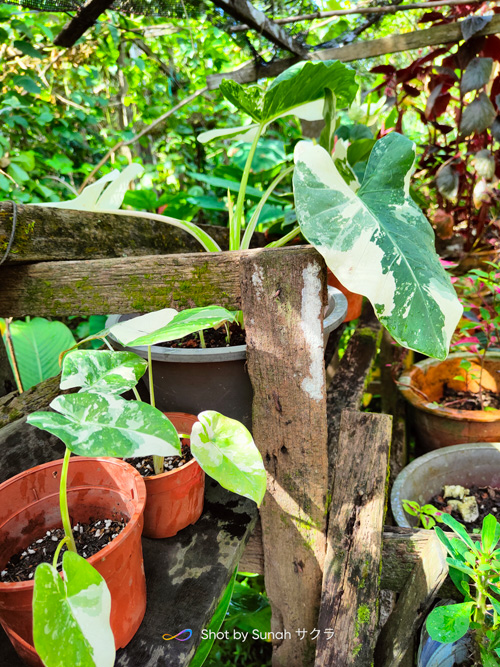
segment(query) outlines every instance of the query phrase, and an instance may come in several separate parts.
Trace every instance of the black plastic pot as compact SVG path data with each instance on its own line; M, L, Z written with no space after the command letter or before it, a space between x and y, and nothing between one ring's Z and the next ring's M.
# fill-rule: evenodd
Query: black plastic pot
M156 408L166 412L185 412L197 415L204 410L215 410L240 421L251 430L253 393L246 366L246 344L229 348L189 349L152 346L151 350ZM339 326L344 319L347 309L347 299L338 289L328 287L329 302L324 323L325 343L330 332ZM107 320L106 327L133 317L133 315L124 316L112 315ZM147 359L147 346L126 348ZM116 342L112 343L118 349L122 349ZM146 375L145 382L148 387L148 380Z

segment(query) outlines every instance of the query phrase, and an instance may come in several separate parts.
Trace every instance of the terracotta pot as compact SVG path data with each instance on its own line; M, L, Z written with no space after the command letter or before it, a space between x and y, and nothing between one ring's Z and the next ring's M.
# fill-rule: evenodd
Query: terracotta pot
M343 322L348 322L358 318L361 314L362 308L363 296L358 294L353 293L343 286L330 269L327 269L327 281L328 285L334 287L344 294L347 300L347 312Z
M162 538L171 537L184 528L198 520L203 510L205 481L205 474L194 457L190 462L179 468L157 475L144 478L147 494L147 500L144 515L144 536L152 538ZM178 432L190 434L193 424L198 421L197 416L184 413L170 413L163 413L169 418Z
M500 440L500 410L485 411L461 410L451 407L434 406L432 402L441 402L445 383L455 389L465 389L464 383L453 378L465 372L460 369L460 361L465 358L473 362L478 359L477 355L471 354L456 353L451 355L444 361L429 359L419 362L401 375L399 388L406 400L410 403L412 420L416 434L418 447L424 451L429 451L442 447L471 442L494 442ZM489 353L486 357L482 382L484 388L500 392L500 353ZM479 383L472 381L467 389L477 392Z
M126 646L140 626L146 607L146 592L141 539L146 492L143 479L133 467L119 459L75 457L70 460L68 475L68 504L72 523L94 520L125 517L129 520L124 530L110 543L88 560L106 580L112 597L111 624L117 649ZM12 555L23 549L48 530L61 526L59 503L59 482L62 459L44 464L23 472L0 485L0 570L6 565ZM33 580L16 583L0 583L0 621L20 655L25 659L26 645L32 645L32 606ZM30 664L40 665L38 658Z

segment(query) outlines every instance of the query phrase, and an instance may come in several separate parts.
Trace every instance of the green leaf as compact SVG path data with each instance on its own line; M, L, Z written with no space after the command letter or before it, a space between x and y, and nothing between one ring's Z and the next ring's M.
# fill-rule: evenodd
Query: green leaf
M323 103L314 105L310 104L324 99L326 87L335 94L337 108L343 108L352 102L359 87L355 81L355 72L350 67L339 61L331 61L307 61L298 63L289 68L274 80L265 93L262 115L262 120L268 122L277 118L292 114L307 120L321 120L323 116ZM302 108L307 104L307 109Z
M75 394L60 396L53 400L49 406L58 412L35 412L28 416L28 422L59 437L71 451L82 456L110 456L127 458L131 457L153 455L162 456L179 455L181 450L179 437L172 423L160 411L148 404L138 401L127 401L118 396L84 392Z
M294 186L297 216L303 234L324 257L328 266L347 289L367 297L372 303L379 319L401 345L440 359L446 358L451 338L462 313L462 308L449 278L440 263L434 247L435 237L432 228L409 194L409 183L415 157L415 145L407 138L393 132L380 139L373 148L361 186L356 194L349 188L324 148L300 141L295 150Z
M251 635L254 629L262 634L268 634L271 630L271 608L267 597L247 585L236 582L226 618L224 628L229 629L237 627Z
M445 605L434 608L427 618L426 627L431 639L444 643L453 643L465 635L468 630L470 623L471 610L473 606L473 602L469 602L451 605Z
M190 662L188 667L202 667L211 650L217 633L220 629L225 618L231 599L236 579L237 569L236 568L228 584L216 609L206 632L207 637L202 639L194 656ZM210 635L210 631L215 634Z
M262 115L262 110L264 94L262 89L258 86L243 86L235 81L230 79L222 79L220 86L220 90L224 97L229 101L239 110L249 115L255 122L260 122Z
M178 313L173 309L164 310L166 320L169 316L166 311L171 310L176 314L165 324L157 326L158 321L151 317L154 313L138 317L112 327L110 332L122 345L137 346L152 345L179 339L194 332L218 326L225 321L231 322L235 320L235 314L223 308L218 306L211 306L183 310Z
M19 165L12 161L7 168L8 175L16 181L16 183L21 184L25 182L30 180L29 174Z
M191 435L191 452L205 472L227 489L253 500L260 506L265 494L266 488L266 474L261 456L250 433L241 423L212 410L203 412L198 415L198 421L193 427Z
M107 350L75 350L65 356L63 362L60 388L64 390L76 387L81 387L80 392L85 391L121 394L135 387L139 379L143 376L147 369L147 362L137 355L131 352L115 352Z
M332 153L334 147L334 143L336 124L336 99L333 91L328 88L325 91L325 96L323 112L323 116L325 123L325 125L320 135L319 144L322 147L330 154Z
M442 522L451 528L458 536L474 553L479 554L479 551L476 546L473 540L471 539L463 525L447 513L443 513L442 517Z
M37 84L35 80L28 76L22 75L18 75L13 77L13 81L16 86L22 87L25 91L29 93L36 94L40 93L40 88L38 84Z
M51 322L43 318L34 318L27 322L21 321L14 321L10 324L10 328L14 350L24 391L45 380L58 374L60 370L59 365L59 355L64 351L73 346L75 341L71 332L67 326L61 322Z
M402 502L404 511L405 511L412 516L419 516L421 510L420 505L416 502L407 500L403 500Z
M421 516L421 521L424 528L429 530L433 528L436 524L436 523L435 519L430 516L423 514Z
M64 580L52 565L44 562L37 567L34 579L33 606L33 635L35 648L46 667L67 667L72 664L82 667L113 667L115 659L115 642L110 626L111 596L104 579L86 560L75 553L66 551L63 556Z
M44 57L44 54L39 51L35 48L33 46L29 41L25 40L15 40L13 43L14 48L15 48L23 53L23 55L27 55L33 58L40 59Z
M499 524L496 519L492 514L488 514L483 520L481 535L481 543L483 551L490 553L495 547L498 541Z

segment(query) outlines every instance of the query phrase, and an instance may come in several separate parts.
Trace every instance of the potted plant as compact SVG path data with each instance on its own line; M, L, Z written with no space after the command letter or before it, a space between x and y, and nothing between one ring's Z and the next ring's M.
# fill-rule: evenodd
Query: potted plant
M442 493L445 486L459 486L469 489L473 487L500 489L500 443L479 442L455 445L435 450L416 458L402 470L395 480L391 492L391 511L398 526L405 527L417 527L419 519L416 512L408 512L408 502L416 503L422 508L429 504L432 499Z
M484 518L479 541L473 540L467 533L462 525L446 513L442 518L443 523L451 529L454 535L451 539L439 526L434 527L437 535L449 554L446 560L450 567L450 576L460 595L464 596L463 602L435 607L426 619L426 629L432 640L449 646L452 656L452 645L468 634L470 653L463 662L457 664L487 667L494 667L500 665L500 570L500 552L497 548L500 537L500 526L494 516L490 514ZM442 665L447 663L433 661L432 657L424 662L420 659L418 667L429 667Z
M197 521L203 510L205 472L226 488L252 499L260 504L266 488L266 478L261 456L256 447L248 430L239 422L214 411L203 411L198 416L181 413L163 413L172 421L171 454L167 462L162 455L132 461L145 477L147 500L144 516L144 535L157 538L170 537L188 525ZM136 403L141 400L135 385L148 368L148 379L150 406L158 414L151 361L153 344L179 338L194 333L203 338L203 331L214 327L226 330L227 324L235 319L236 314L217 306L184 310L165 309L116 324L86 339L106 339L111 336L124 346L145 346L149 364L132 352L73 350L64 357L62 366L61 389L80 388L80 392L95 392L107 389L119 394L131 390L135 393Z
M459 352L452 354L444 361L425 360L418 363L400 376L399 386L403 395L409 403L418 443L424 451L465 442L498 441L500 436L500 295L498 267L494 267L489 271L473 270L462 280L460 289L465 306L465 315L457 328L456 345L474 352Z

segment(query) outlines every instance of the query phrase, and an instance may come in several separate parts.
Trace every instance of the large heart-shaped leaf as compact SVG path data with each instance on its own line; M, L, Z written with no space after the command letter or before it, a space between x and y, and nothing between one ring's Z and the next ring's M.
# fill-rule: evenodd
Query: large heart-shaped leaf
M110 624L111 596L104 579L86 560L75 553L67 551L63 556L63 579L52 565L44 562L37 567L34 579L33 606L33 635L35 648L46 667L67 667L71 665L78 665L82 667L113 667L115 659L115 643Z
M116 336L115 327L111 327L111 332L117 339L120 343L132 346L137 346L152 345L179 339L192 333L209 328L218 326L225 321L234 321L236 315L222 307L216 306L204 307L189 309L176 313L174 317L164 326L158 328L154 327L153 320L149 321L147 325L151 327L150 332L139 336L125 343L122 337ZM131 321L133 323L148 316L142 316ZM139 327L144 331L146 327L143 322Z
M58 412L35 412L28 416L28 422L59 437L71 451L82 456L111 456L123 458L152 455L162 456L179 455L181 451L179 436L173 424L160 411L148 404L138 401L127 401L118 396L85 392L76 394L60 396L53 400L49 406Z
M217 412L209 410L198 414L198 421L193 426L191 437L191 449L192 453L204 471L227 489L254 500L260 506L266 490L266 474L261 456L249 431L238 421L224 416Z
M471 609L474 604L473 602L468 602L451 605L443 605L435 608L429 615L426 622L426 627L431 639L444 643L451 643L456 641L466 634L470 624Z
M147 362L137 355L131 352L115 352L107 350L75 350L64 356L60 386L62 390L77 387L81 387L80 391L85 391L121 394L135 387L139 379L143 376L147 369Z
M347 106L354 98L358 87L355 81L355 73L350 67L339 61L305 61L292 66L275 79L265 92L257 86L247 88L232 80L223 79L219 87L222 93L238 110L251 116L255 123L247 126L207 131L198 135L198 140L203 143L222 137L231 137L251 141L257 131L261 131L271 122L278 118L293 115L304 120L321 120L323 116L325 89L329 89L335 95L338 107Z
M179 312L172 308L166 308L161 310L136 317L132 319L117 323L107 330L107 334L113 336L121 345L129 345L133 341L144 336L149 335L153 332L166 326Z
M328 266L347 289L367 297L373 305L380 320L401 345L443 360L447 355L451 337L462 313L462 309L450 280L441 265L434 248L434 231L409 194L410 178L415 157L415 146L410 140L396 133L390 133L376 143L370 156L361 186L355 194L348 186L325 149L300 141L295 151L294 187L297 215L302 232L324 257Z
M51 321L39 317L26 321L14 321L9 325L16 359L24 391L31 387L59 373L59 355L64 351L73 346L75 341L69 328L63 322ZM9 361L12 363L9 354Z

